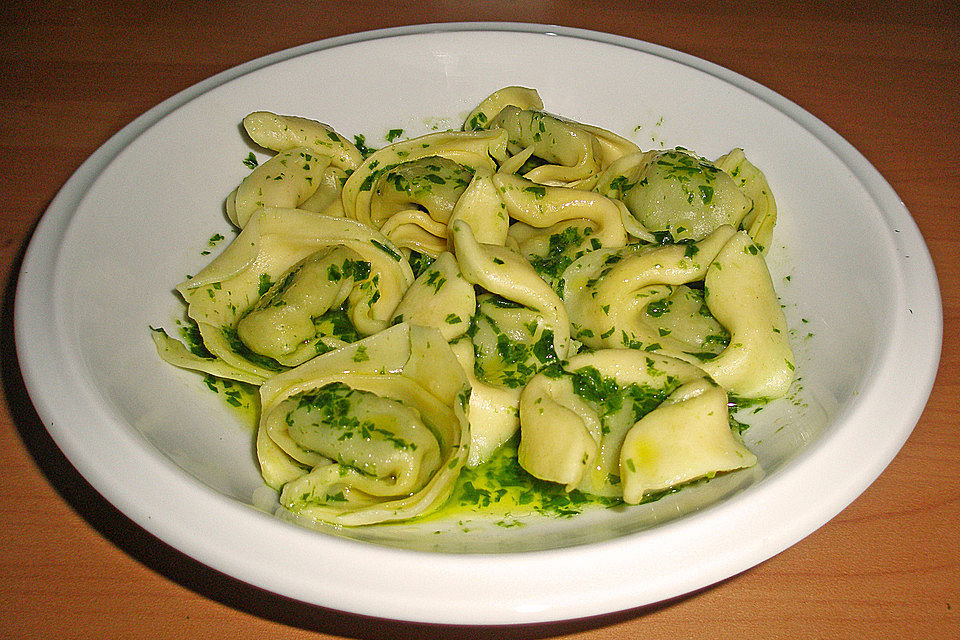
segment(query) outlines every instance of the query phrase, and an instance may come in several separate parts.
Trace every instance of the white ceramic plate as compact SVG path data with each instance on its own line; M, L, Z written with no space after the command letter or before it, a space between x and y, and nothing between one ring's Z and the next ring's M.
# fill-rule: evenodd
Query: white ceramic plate
M562 28L526 25L470 24L405 28L336 38L268 56L211 78L154 108L122 130L81 166L48 209L26 254L17 294L16 335L23 375L41 417L68 458L99 492L142 527L201 562L260 587L311 603L364 614L419 621L485 624L543 621L592 615L648 604L714 583L765 560L819 527L859 495L893 458L917 421L931 388L939 356L942 320L935 274L919 232L898 197L867 161L830 129L787 100L734 73L683 54L629 39ZM800 381L789 395L754 416L745 438L761 460L758 469L644 506L504 529L474 521L463 527L403 526L330 534L298 528L267 513L275 497L263 488L252 454L251 431L195 375L163 364L154 353L147 326L169 323L182 309L171 287L211 259L200 253L213 233L231 234L221 202L248 170L240 162L249 152L238 128L244 114L259 109L318 118L349 136L362 132L372 146L382 145L387 129L402 127L408 135L459 125L461 116L490 92L512 83L538 88L549 111L628 135L645 148L681 145L712 158L740 145L771 180L781 214L769 260L798 356Z

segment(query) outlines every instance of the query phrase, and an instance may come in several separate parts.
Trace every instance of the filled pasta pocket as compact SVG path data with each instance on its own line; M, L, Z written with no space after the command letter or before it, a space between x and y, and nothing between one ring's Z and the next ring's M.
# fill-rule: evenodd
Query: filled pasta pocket
M307 524L322 522L351 526L406 519L427 513L442 505L452 491L468 452L469 432L465 413L470 387L446 341L436 329L402 323L371 337L316 358L269 380L260 389L262 409L258 430L257 451L265 481L280 492L280 504L286 515Z

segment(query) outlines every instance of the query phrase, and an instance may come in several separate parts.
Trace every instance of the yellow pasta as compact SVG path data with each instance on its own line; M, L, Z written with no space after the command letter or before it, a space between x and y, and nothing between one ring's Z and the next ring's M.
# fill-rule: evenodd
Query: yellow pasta
M521 472L571 492L635 504L693 481L757 464L728 418L730 395L764 401L787 393L796 368L785 323L765 262L778 212L768 181L739 148L711 162L685 149L646 151L613 132L548 113L535 89L506 86L472 108L461 131L438 132L363 151L329 126L308 118L255 111L243 120L251 140L276 154L254 169L226 199L228 217L239 230L233 242L206 269L177 286L203 344L193 350L158 329L153 333L159 355L171 365L260 387L260 409L256 445L263 480L277 491L282 510L300 522L360 526L419 517L438 510L456 491L462 470L483 468L507 442L516 441Z

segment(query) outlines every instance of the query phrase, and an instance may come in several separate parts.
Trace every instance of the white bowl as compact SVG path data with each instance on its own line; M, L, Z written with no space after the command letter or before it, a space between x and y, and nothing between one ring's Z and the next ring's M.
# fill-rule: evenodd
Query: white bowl
M17 293L16 337L24 378L40 415L58 445L89 482L132 520L168 543L211 567L263 588L306 602L364 614L419 621L484 624L534 622L592 615L648 604L695 590L758 564L815 530L858 496L892 459L914 426L930 392L940 352L942 321L936 276L919 232L896 194L868 162L829 128L792 103L741 76L687 55L626 38L556 27L476 23L394 29L336 38L273 54L213 77L148 111L107 142L69 180L43 217L25 257ZM487 93L512 83L538 88L549 111L628 135L644 148L680 145L712 158L740 145L766 174L778 200L780 216L769 261L791 330L800 379L789 395L750 417L746 439L761 461L755 473L733 475L645 506L593 512L504 530L481 520L464 526L410 525L320 533L280 521L268 512L277 498L263 486L252 452L252 431L192 374L162 363L154 351L147 326L168 323L182 308L171 287L210 260L201 253L210 235L232 233L222 213L223 198L247 172L240 162L250 151L237 127L245 113L260 109L321 119L348 136L361 132L374 147L392 127L413 134L452 126Z

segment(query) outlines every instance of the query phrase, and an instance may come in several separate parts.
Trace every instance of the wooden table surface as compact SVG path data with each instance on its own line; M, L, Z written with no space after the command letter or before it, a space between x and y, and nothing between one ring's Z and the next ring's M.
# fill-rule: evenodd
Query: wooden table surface
M945 1L921 10L894 2L798 3L649 2L432 0L399 6L381 2L130 2L103 0L96 2L6 2L0 10L0 147L3 151L0 262L5 285L2 312L2 400L0 422L0 638L482 638L960 638L960 284L960 10ZM714 586L664 604L586 620L511 628L480 629L404 624L360 617L305 605L266 593L206 568L152 537L110 506L72 468L47 435L26 394L14 352L12 309L20 259L35 223L68 177L90 153L136 116L171 95L218 72L261 55L330 36L403 24L477 20L553 23L615 33L671 47L725 66L775 90L819 117L865 154L900 195L921 229L939 273L944 307L944 349L935 388L914 432L896 459L865 493L826 526L765 563Z

